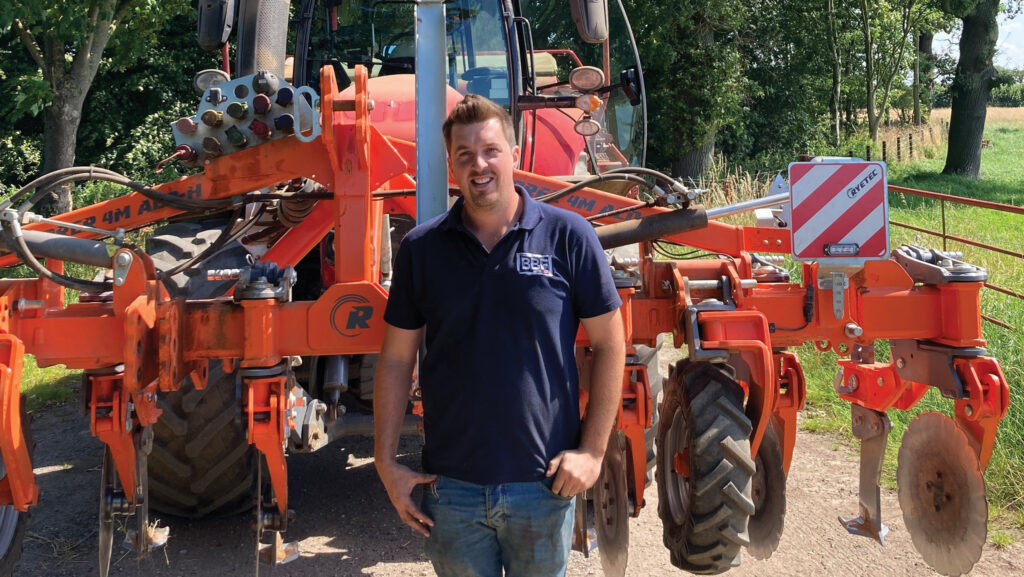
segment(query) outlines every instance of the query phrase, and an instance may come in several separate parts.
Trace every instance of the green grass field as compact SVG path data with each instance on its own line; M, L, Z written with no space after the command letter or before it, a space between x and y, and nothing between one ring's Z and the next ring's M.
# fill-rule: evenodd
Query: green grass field
M994 454L986 473L989 500L993 507L992 518L1001 527L1015 531L1024 528L1024 331L1024 301L987 289L982 292L982 313L1016 327L1012 331L984 321L983 327L989 353L998 359L1011 387L1011 406L1000 426ZM1024 168L1018 156L1024 148L1024 116L989 121L984 137L992 142L991 147L983 149L982 180L974 180L939 175L944 163L945 148L927 150L926 158L911 164L889 166L889 184L1015 205L1024 204ZM834 356L818 354L811 345L799 350L808 381L808 407L805 428L818 431L839 431L851 438L849 405L838 399L831 385L836 369ZM945 208L945 228L947 233L997 246L1019 253L1024 252L1024 216L977 208L947 204ZM1024 263L1020 259L950 241L945 248L963 252L965 261L985 267L989 273L989 283L1024 294ZM902 194L890 193L890 219L933 230L941 230L943 225L942 209L938 201ZM885 483L894 486L897 451L902 434L910 420L921 411L936 410L951 414L953 404L932 391L912 412L889 411L893 426L886 464ZM942 239L893 226L891 230L891 244L894 248L904 243L942 249ZM884 346L879 346L880 358L887 352ZM1001 539L1006 539L1006 533L995 533Z

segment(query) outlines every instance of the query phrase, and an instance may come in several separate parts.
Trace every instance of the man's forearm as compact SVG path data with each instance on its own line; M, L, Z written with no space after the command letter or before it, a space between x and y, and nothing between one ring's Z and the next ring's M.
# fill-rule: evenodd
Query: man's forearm
M580 449L599 455L603 455L617 414L621 398L625 351L625 346L621 338L593 347L593 363L588 403L586 413L586 418L583 425Z
M406 363L382 361L379 365L375 380L374 407L375 460L379 468L380 464L394 461L397 453L401 429L409 399L412 367Z

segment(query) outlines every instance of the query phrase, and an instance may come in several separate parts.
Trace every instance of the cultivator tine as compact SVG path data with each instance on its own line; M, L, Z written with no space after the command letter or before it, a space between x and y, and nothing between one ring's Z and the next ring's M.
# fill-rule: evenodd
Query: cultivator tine
M98 546L99 577L107 577L109 571L114 531L113 516L117 514L124 514L128 508L128 503L123 491L117 481L117 474L110 448L105 445L102 459L101 470L99 503Z
M264 457L261 453L257 452L256 465L257 469L256 528L256 552L255 573L258 577L261 564L273 566L286 564L298 558L299 554L298 542L283 542L282 533L290 520L291 510L286 517L280 514L272 498L272 488L270 499L264 499L264 488L262 480L263 461ZM263 543L262 539L265 532L272 532L271 543Z
M884 539L889 529L881 522L880 479L888 435L891 429L891 422L885 413L872 410L853 404L851 408L853 434L861 440L859 491L860 516L856 517L840 517L839 521L849 533L872 538L884 546Z
M148 463L148 456L152 448L153 435L151 427L147 425L140 434L136 435L136 455L138 486L136 490L136 505L135 509L136 527L127 529L125 540L122 544L124 548L134 550L138 558L144 557L153 551L165 545L169 536L169 527L160 527L159 522L155 521L151 524L149 520Z

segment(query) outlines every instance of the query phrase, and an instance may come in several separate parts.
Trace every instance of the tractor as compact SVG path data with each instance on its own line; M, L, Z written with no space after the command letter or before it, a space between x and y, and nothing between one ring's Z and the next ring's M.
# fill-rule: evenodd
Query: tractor
M187 519L255 510L260 559L273 565L294 560L299 550L282 535L303 513L288 509L287 453L315 451L346 436L372 433L373 381L394 250L412 224L445 211L451 194L440 127L447 110L466 93L482 94L509 108L523 153L515 179L535 198L584 215L596 228L622 299L627 349L621 405L598 484L579 500L575 546L588 554L597 544L606 576L626 574L629 517L640 515L647 486L656 479L665 543L674 566L696 574L719 574L738 564L743 550L764 559L777 549L785 518L785 486L806 389L795 347L808 342L840 356L835 392L850 403L853 432L862 441L859 509L841 522L850 532L884 542L878 483L890 425L885 410L912 408L932 386L954 402L954 418L928 412L913 420L902 441L897 478L906 527L926 563L948 576L970 571L987 536L984 471L1009 400L1008 384L982 338L979 295L987 273L957 255L915 246L889 247L886 164L824 157L793 163L764 199L715 208L700 205L701 191L645 166L647 120L642 67L621 1L424 0L416 4L351 0L240 0L202 0L198 30L200 45L216 50L237 32L235 73L204 69L192 81L201 96L196 113L171 124L177 145L167 159L192 169L191 175L153 187L100 167L70 168L41 176L0 202L0 233L8 247L0 266L27 264L38 277L0 281L0 451L3 467L0 483L0 568L9 572L19 557L28 511L40 498L33 476L30 436L19 393L22 358L82 369L81 406L104 450L100 474L99 573L108 574L117 517L129 517L126 539L141 556L166 543L170 531L150 521L150 508ZM129 194L47 219L32 210L54 188L91 179L120 184ZM686 349L686 357L661 376L657 355L663 346ZM590 372L586 334L576 340L583 401ZM412 381L404 431L417 431L420 390ZM64 261L97 267L92 280L67 275ZM674 258L678 245L707 253L708 259ZM888 341L889 361L875 359L875 344ZM782 264L782 254L798 263L799 281ZM754 212L757 225L733 224L738 215ZM143 244L132 232L158 224Z

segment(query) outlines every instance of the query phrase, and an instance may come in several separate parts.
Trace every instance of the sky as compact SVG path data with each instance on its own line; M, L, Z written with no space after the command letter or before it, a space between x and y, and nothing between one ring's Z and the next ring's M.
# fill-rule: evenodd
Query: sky
M1008 68L1019 69L1024 69L1024 14L1009 20L1005 14L1001 14L998 19L999 33L996 56L994 60L996 65ZM956 43L959 39L959 31L955 31L952 35L941 33L934 38L933 47L936 53L947 53L956 56L958 52Z

